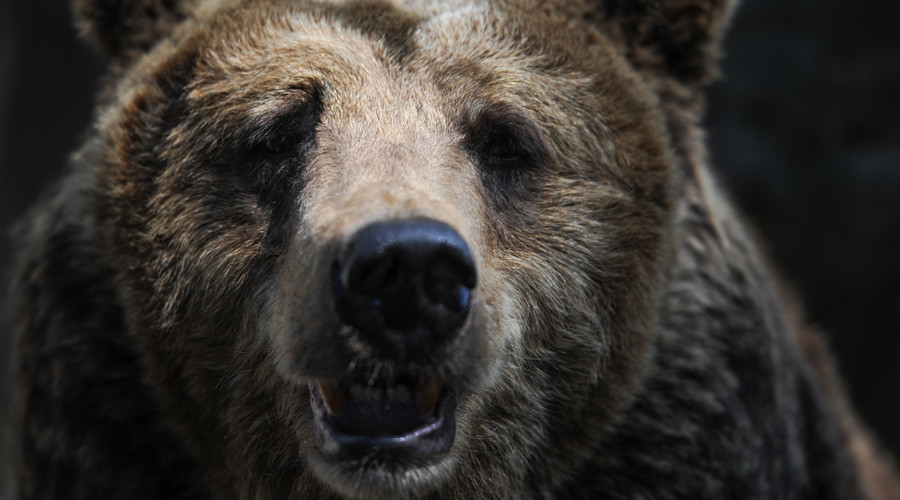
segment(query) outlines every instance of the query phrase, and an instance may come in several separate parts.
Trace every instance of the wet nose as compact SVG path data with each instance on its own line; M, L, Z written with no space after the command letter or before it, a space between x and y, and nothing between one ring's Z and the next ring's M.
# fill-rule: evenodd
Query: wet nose
M349 239L341 255L332 266L332 280L335 305L340 321L358 330L363 339L386 355L396 358L407 359L441 346L456 336L470 314L472 293L477 281L476 267L466 242L451 226L432 219L417 218L374 222L360 229Z

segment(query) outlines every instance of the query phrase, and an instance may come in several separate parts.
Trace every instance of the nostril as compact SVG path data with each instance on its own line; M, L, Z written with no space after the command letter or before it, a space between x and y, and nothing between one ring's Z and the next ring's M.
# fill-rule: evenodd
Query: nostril
M470 290L475 287L473 268L464 256L443 252L432 259L427 268L423 282L425 294L430 303L442 306L448 310L455 312L465 309L469 306Z
M390 253L368 256L351 263L348 275L344 283L346 287L360 294L371 297L377 297L396 289L402 280L402 269L399 264L397 256Z
M340 259L333 266L334 298L337 312L342 322L355 328L372 343L403 355L434 346L455 336L469 315L473 290L477 281L475 265L465 241L451 226L438 221L423 218L375 222L362 228L350 238Z

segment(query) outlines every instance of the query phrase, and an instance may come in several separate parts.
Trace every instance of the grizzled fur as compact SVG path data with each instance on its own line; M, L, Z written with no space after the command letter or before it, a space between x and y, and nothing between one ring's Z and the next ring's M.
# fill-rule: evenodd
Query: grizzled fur
M18 487L22 499L269 499L417 497L476 498L899 498L893 473L853 416L817 334L803 327L706 167L700 119L702 85L714 76L718 43L733 6L726 0L449 1L75 0L79 27L111 60L91 136L73 157L70 173L21 227L21 251L14 290L17 335ZM372 221L422 215L455 227L471 248L480 274L471 315L459 341L408 368L452 380L459 393L456 440L447 456L422 466L395 468L330 461L313 442L308 383L353 369L392 369L350 331L337 323L328 300L328 264L350 233Z

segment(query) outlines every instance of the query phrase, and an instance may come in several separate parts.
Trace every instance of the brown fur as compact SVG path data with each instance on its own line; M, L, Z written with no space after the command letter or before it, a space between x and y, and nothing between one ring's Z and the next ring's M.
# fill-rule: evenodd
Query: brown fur
M80 26L113 60L92 136L74 158L73 172L58 194L36 211L17 275L21 498L503 498L892 498L890 466L878 455L854 418L814 334L790 326L768 269L706 168L700 119L701 85L714 75L719 38L732 10L731 2L712 0L557 2L430 2L238 0L113 2L76 0ZM399 369L335 316L328 289L330 264L351 234L370 222L424 216L450 224L469 245L480 275L470 318L456 340L401 368L450 380L460 394L455 443L447 455L416 465L329 459L314 444L308 383L356 370L376 372ZM493 168L479 147L499 123L515 137L522 164ZM265 152L267 142L285 136L292 142L290 154Z

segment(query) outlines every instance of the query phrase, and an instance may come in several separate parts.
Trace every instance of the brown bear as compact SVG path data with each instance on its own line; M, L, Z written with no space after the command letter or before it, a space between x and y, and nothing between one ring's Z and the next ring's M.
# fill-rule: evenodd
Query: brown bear
M804 327L706 165L701 120L703 86L714 76L718 42L734 6L728 0L305 0L74 0L79 27L112 61L98 98L95 126L72 160L69 174L20 227L21 250L13 292L17 339L18 493L21 499L605 498L618 499L900 499L893 470L857 423L817 335Z

